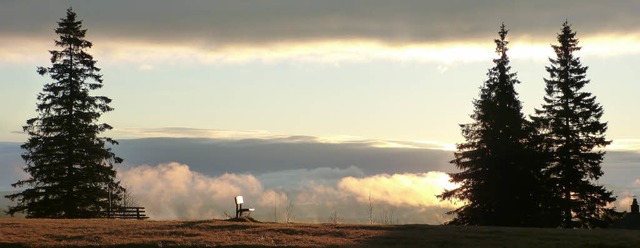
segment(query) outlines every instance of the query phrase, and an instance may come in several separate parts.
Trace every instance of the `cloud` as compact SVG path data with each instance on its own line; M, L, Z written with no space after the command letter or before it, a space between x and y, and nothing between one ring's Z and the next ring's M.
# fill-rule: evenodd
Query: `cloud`
M630 212L630 207L634 198L637 198L637 195L634 194L628 190L619 189L613 192L617 198L616 201L610 204L609 203L609 207L615 207L616 211L625 212Z
M185 3L168 0L144 1L94 1L75 2L73 7L92 29L106 37L123 37L135 40L145 40L159 42L200 42L213 48L233 44L254 44L277 43L284 41L333 40L364 39L392 43L433 43L443 41L492 37L500 23L504 22L518 30L520 35L536 39L538 35L553 36L550 32L557 30L562 21L568 19L586 33L633 33L638 31L638 27L620 24L637 23L640 19L635 12L639 4L635 1L604 2L595 0L576 2L561 2L546 0L533 2L524 0L507 2L495 0L481 2L404 0L391 2L383 0L356 0L352 1L326 0L321 2L304 0L242 1L192 1ZM15 34L39 34L44 31L51 31L51 25L62 16L69 3L65 1L50 1L46 4L23 1L8 1L0 5L0 32Z
M440 224L450 219L446 212L460 206L461 202L440 201L436 196L446 190L458 187L450 182L447 173L436 171L416 173L378 174L364 177L361 168L351 167L346 169L330 168L317 168L309 170L286 170L255 175L251 173L226 173L216 176L210 176L194 171L187 164L173 163L167 163L154 166L142 165L119 171L119 176L123 184L133 193L135 202L145 207L153 219L196 219L223 218L234 213L233 197L237 195L244 195L246 206L258 209L251 216L263 221L283 221L287 205L292 204L292 222L327 222L333 211L337 211L342 222L359 223L369 223L368 207L372 206L372 220L376 222L391 221L395 223L419 223ZM622 211L627 210L634 195L631 189L618 186L606 186L615 191L619 199L611 205ZM638 188L635 181L632 188Z
M111 133L115 136L125 139L156 138L181 138L204 139L226 140L233 141L248 140L253 142L268 143L311 143L334 144L358 144L378 148L403 148L451 150L453 144L443 143L435 141L422 140L412 141L401 141L385 140L367 139L355 136L330 136L320 137L305 135L281 135L262 130L233 130L211 129L172 127L167 127L163 128L115 128Z
M237 195L244 195L246 206L258 209L251 215L261 220L283 220L286 206L291 202L296 209L294 221L311 222L326 222L332 211L337 210L344 221L365 223L369 220L365 213L369 203L355 187L358 179L370 190L377 214L395 215L394 221L404 223L440 223L447 218L444 213L455 205L441 203L429 194L441 192L448 179L446 174L439 172L431 172L423 174L379 175L368 177L352 177L343 175L362 174L357 167L344 170L332 168L318 168L304 172L307 176L292 176L291 170L260 175L227 173L212 177L191 170L188 165L176 163L167 163L154 166L143 165L119 171L119 176L122 182L134 196L135 202L145 207L149 216L155 219L196 219L223 218L234 213L233 197ZM389 195L389 193L402 193L405 199ZM268 181L274 187L266 187L262 180ZM410 190L408 183L416 183L415 188Z
M438 65L437 68L438 72L441 72L439 73L444 74L449 68L447 66L443 65Z
M354 166L362 169L365 175L369 175L385 173L420 173L432 170L450 172L456 170L449 162L453 156L451 152L438 149L383 148L375 147L377 143L368 141L336 142L332 143L319 141L314 137L284 136L268 139L235 139L158 138L119 140L120 145L114 147L115 153L125 159L125 164L129 166L143 164L159 164L173 161L188 164L195 170L208 175L217 175L224 172L235 173L242 173L249 172L259 174L277 171L286 171L302 169L310 169L326 167L345 169Z
M346 169L323 167L319 168L287 170L265 173L258 176L259 179L264 185L275 188L292 189L299 189L311 184L328 185L326 184L335 185L343 178L348 177L364 177L365 175L362 169L354 166L350 166Z
M84 21L99 58L116 63L126 61L138 63L142 65L160 61L164 63L204 63L295 60L334 63L338 61L365 61L381 59L454 62L486 60L493 52L492 41L501 22L505 22L511 30L512 58L525 57L545 58L551 51L548 44L553 42L562 22L568 19L578 31L587 52L606 54L640 52L640 28L627 24L640 22L640 18L634 11L640 7L636 1L605 2L594 0L575 2L545 0L541 1L433 1L411 0L392 1L380 0L326 0L321 2L305 0L195 1L185 3L168 0L150 1L94 1L74 2L74 9ZM0 33L5 38L0 47L3 60L9 61L42 58L38 55L29 55L33 50L46 51L53 37L53 27L70 3L66 1L49 1L45 4L26 1L5 1L0 4ZM25 47L24 41L38 41L34 44Z
M157 44L141 44L127 40L102 40L98 38L94 53L98 57L112 61L135 63L150 63L183 64L195 63L206 64L240 64L254 62L272 63L281 61L294 62L317 63L333 65L337 62L364 63L372 61L385 60L408 62L418 62L465 63L483 61L495 54L490 39L473 43L469 42L459 43L410 43L393 45L365 39L339 40L324 40L280 41L275 43L259 44L231 44L221 47L211 48L201 44L185 44L179 43ZM527 52L529 47L519 47L524 56L534 56ZM547 48L548 52L538 55L551 54L550 48L545 44L542 48Z
M189 219L224 218L224 212L230 215L235 214L229 206L233 204L233 198L237 195L244 195L249 199L260 201L264 195L276 195L277 198L283 195L264 189L261 184L254 176L245 174L226 174L216 177L209 177L193 171L186 165L175 163L167 163L153 167L145 165L139 166L126 170L120 171L119 176L124 185L137 197L137 201L146 207L150 216L159 219Z
M338 185L341 191L348 192L356 196L356 199L361 202L368 202L369 196L377 201L386 203L393 206L401 207L406 206L422 208L427 207L439 207L454 208L462 205L456 202L440 201L436 196L440 194L445 190L451 190L459 186L449 182L450 178L446 173L435 171L417 174L396 174L390 175L384 174L363 178L347 177L342 179Z
M258 209L252 216L264 221L283 220L284 209L290 200L295 204L294 222L326 222L332 210L336 209L345 222L367 223L370 191L376 219L393 212L397 223L421 223L440 224L451 218L445 214L459 203L439 202L435 197L442 189L453 187L444 173L456 171L455 167L448 163L452 155L451 151L414 148L378 148L371 142L353 142L353 138L329 139L306 136L278 136L264 139L221 139L165 138L120 140L121 145L115 147L115 153L124 158L127 163L118 168L122 183L133 192L136 201L148 209L151 216L156 219L196 219L223 218L225 213L233 214L233 195L242 194L249 207L254 207ZM605 174L597 183L615 192L619 199L613 204L620 210L628 210L630 196L639 195L640 153L628 151L608 151L602 166ZM23 165L20 155L19 143L0 143L0 191L16 190L9 185L27 176L18 172Z
M154 69L154 66L153 65L145 64L143 66L142 64L139 68L140 71L149 71Z
M274 138L277 136L266 131L258 130L232 130L210 129L187 128L179 127L166 127L164 128L116 128L111 132L117 136L125 139L138 138L155 138L159 137L170 138L206 138L227 139L231 139L235 140L240 139L263 139Z
M40 37L35 38L17 37L15 38L9 37L0 41L0 56L1 54L0 62L17 63L35 63L33 62L45 63L49 60L50 54L46 51L51 50L53 43L51 39Z

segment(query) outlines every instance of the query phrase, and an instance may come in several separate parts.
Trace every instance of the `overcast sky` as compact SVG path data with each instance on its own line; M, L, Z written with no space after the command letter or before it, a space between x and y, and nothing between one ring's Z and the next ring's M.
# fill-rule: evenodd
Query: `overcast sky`
M332 0L317 1L311 0L286 0L194 1L180 2L169 0L126 0L94 1L5 1L2 5L1 30L3 34L18 35L45 38L50 34L52 21L60 17L66 7L72 6L89 25L94 37L122 40L136 40L147 43L163 43L200 42L218 46L235 46L240 45L261 46L267 43L292 42L306 42L318 40L374 40L401 46L412 43L456 42L492 38L496 30L496 23L504 22L519 30L515 37L530 36L548 44L549 33L558 29L558 23L566 19L580 27L580 32L587 36L606 34L634 34L640 29L632 24L640 21L636 11L640 4L636 1L600 1L596 0L578 1L528 1L524 0L508 1L491 0L482 2L460 0L444 1L405 0L397 1L375 0L354 0L350 1Z
M602 120L609 122L608 138L614 140L604 173L615 174L605 180L626 197L617 203L624 206L640 184L632 166L640 161L635 152L640 149L637 108L640 104L637 66L640 62L640 1L500 1L270 0L189 1L145 0L31 1L0 1L0 142L6 142L2 151L0 189L7 189L10 181L20 177L20 160L16 146L27 139L20 129L27 119L35 116L36 96L50 79L36 74L36 66L49 66L56 24L70 5L79 16L94 47L88 51L96 58L104 76L104 88L94 93L112 97L114 110L101 119L116 128L106 135L125 141L118 151L126 161L122 174L132 187L159 200L167 185L145 186L142 179L166 177L184 178L185 185L214 185L250 191L254 199L269 193L284 204L297 188L316 200L342 199L342 208L366 203L363 192L352 191L354 182L376 190L377 197L389 199L385 206L412 207L405 221L436 223L444 221L441 211L425 216L432 208L452 208L429 198L423 202L394 201L389 195L411 195L421 199L446 186L438 178L453 168L448 162L453 144L462 141L458 124L469 122L474 101L492 63L495 37L501 22L508 26L512 67L522 82L517 88L526 115L543 104L545 69L563 21L569 20L584 49L579 53L591 83L586 87L606 109ZM174 209L153 209L162 218L206 217L210 210L179 211L179 204ZM377 187L388 182L412 182L428 190L416 192L406 188ZM228 196L218 195L201 206L209 206ZM253 186L238 185L237 178L251 181ZM309 178L331 178L309 184ZM214 194L209 188L199 188L202 194ZM165 200L179 203L185 199L177 197ZM138 138L198 138L171 140ZM217 206L216 215L221 215L225 206ZM263 198L264 207L272 203Z
M124 164L118 166L119 178L124 186L133 194L136 204L145 206L149 215L154 219L199 219L220 218L233 213L233 195L244 195L247 206L259 209L252 216L262 221L283 220L286 206L291 202L296 206L294 222L327 222L332 210L337 209L342 219L349 222L368 223L368 208L370 198L374 209L374 221L379 221L384 213L393 213L396 223L419 223L440 224L451 218L445 213L459 204L440 200L435 197L444 190L456 186L448 183L449 177L444 173L456 170L448 161L453 157L451 151L422 148L395 148L373 147L380 142L368 141L326 144L313 137L282 137L274 138L231 140L227 139L206 139L162 138L123 140L114 152L126 159ZM619 211L628 211L632 196L640 192L640 155L636 152L609 152L603 166L606 175L597 183L604 185L618 197L615 205ZM0 193L12 190L9 185L26 175L20 172L21 165L19 143L0 143ZM0 208L8 204L6 200L0 198Z

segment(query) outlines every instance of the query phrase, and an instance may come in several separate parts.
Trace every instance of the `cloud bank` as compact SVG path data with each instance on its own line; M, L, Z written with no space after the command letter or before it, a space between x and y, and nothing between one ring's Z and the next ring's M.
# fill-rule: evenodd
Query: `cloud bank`
M191 1L187 3L168 0L104 1L93 0L80 2L52 1L37 3L30 1L7 1L0 5L0 34L40 35L44 31L50 31L52 23L64 14L64 9L71 5L95 32L108 37L164 42L184 42L199 43L212 47L226 46L232 44L252 44L279 43L285 41L368 39L388 43L435 43L444 41L492 38L500 22L506 23L533 39L540 35L549 36L550 30L557 30L562 21L568 19L586 33L637 33L640 29L632 25L620 25L640 22L636 11L640 6L637 1L625 0L610 2L591 0L577 2L544 0L534 1L446 1L403 0L397 1L373 0L355 0L351 1L331 0L320 1L307 0Z
M155 138L120 140L121 144L115 148L115 153L124 158L126 163L117 168L123 185L130 189L137 203L147 208L151 217L155 219L192 219L225 218L225 213L233 215L233 196L243 195L249 207L259 209L252 215L262 221L284 221L286 208L290 201L294 206L292 222L327 222L332 211L336 210L344 222L369 223L368 203L373 205L373 221L392 220L397 223L421 223L440 224L451 218L444 213L461 203L440 201L434 196L455 186L448 182L448 176L444 173L456 171L455 167L448 163L453 153L445 150L411 147L412 142L400 142L405 148L380 148L377 141L320 138L308 136L275 136L257 132L239 132L247 137L236 139ZM632 151L608 151L602 166L605 175L597 182L615 193L619 199L613 204L618 210L627 211L632 197L640 194L640 153ZM15 190L9 185L27 176L20 172L21 164L19 143L0 143L0 191ZM223 132L215 135L229 135Z
M301 169L330 168L336 168L345 169L351 166L360 167L365 175L404 173L422 173L428 171L439 171L450 172L456 170L449 163L453 156L451 152L437 149L395 148L380 148L375 146L381 142L358 141L348 142L320 142L315 137L299 136L263 139L242 139L238 140L222 139L168 138L153 138L126 140L120 140L120 145L114 147L114 152L125 159L125 166L132 166L144 164L154 165L174 161L190 165L193 170L209 175L219 175L226 172L231 173L248 173L260 174L278 171L288 171Z
M440 201L436 196L440 194L445 190L451 190L459 186L449 182L450 178L446 173L434 171L425 173L411 174L407 173L390 175L386 174L376 175L364 178L347 177L342 179L338 185L341 191L347 192L355 196L358 202L366 203L370 197L393 206L400 207L410 207L423 208L436 206L447 208L454 208L461 205L455 202Z
M169 163L152 167L147 165L143 165L119 172L120 180L130 191L134 197L134 201L146 207L150 216L159 219L203 219L215 217L222 218L225 211L230 214L235 214L228 207L233 205L232 197L244 194L248 198L260 202L261 197L268 194L275 195L277 200L281 196L274 192L265 190L262 185L254 176L245 174L226 174L216 177L208 177L200 173L194 172L186 165L175 163Z
M398 211L393 221L401 223L440 223L447 218L444 213L456 205L441 202L434 196L449 186L447 174L440 172L431 172L418 174L379 175L367 177L342 177L358 170L356 167L343 170L332 168L317 168L306 172L307 176L292 176L289 171L271 173L265 177L248 174L225 173L219 176L211 177L191 170L188 165L176 163L168 163L155 166L142 165L119 171L121 181L132 193L137 204L145 206L149 215L155 219L195 219L224 218L234 214L233 198L237 195L244 195L246 205L258 209L251 216L264 221L283 221L287 205L292 204L291 221L316 222L326 222L332 211L337 210L343 221L367 223L369 220L367 215L369 198L364 198L362 188L367 189L371 197L371 202L377 212L388 211ZM259 178L267 178L267 181L294 182L287 184L280 184L275 188L265 187Z
M18 61L35 57L29 51L37 47L44 51L49 48L54 22L64 15L64 10L71 4L90 30L89 35L97 45L96 55L103 59L140 62L140 68L146 70L153 68L152 62L222 62L275 61L286 59L327 62L344 61L367 61L373 59L386 59L432 61L472 61L485 60L493 54L492 41L501 22L513 30L509 35L514 42L512 57L545 56L551 52L549 47L564 20L570 20L579 32L582 41L604 37L605 41L598 41L591 51L609 55L623 46L626 53L639 51L640 28L629 23L640 23L640 18L635 12L640 6L637 1L623 0L611 2L592 0L576 2L572 1L489 1L355 0L351 1L331 0L318 1L308 0L190 1L186 3L168 0L104 1L90 1L74 2L60 0L43 3L28 1L5 1L0 4L0 33L4 38L0 45L3 60ZM23 49L27 43L30 49Z

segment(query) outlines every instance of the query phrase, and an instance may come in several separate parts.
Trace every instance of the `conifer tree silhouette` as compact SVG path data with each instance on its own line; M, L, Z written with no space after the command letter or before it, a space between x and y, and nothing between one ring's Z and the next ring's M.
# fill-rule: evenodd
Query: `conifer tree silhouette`
M506 38L508 31L503 23L498 33L500 38L495 39L497 58L493 60L495 65L487 71L488 78L480 89L480 97L473 102L475 109L472 115L473 123L460 125L466 142L458 145L455 159L451 161L462 172L450 173L453 182L460 184L459 188L446 191L438 197L444 200L463 200L465 205L449 213L457 215L449 224L467 225L532 226L540 226L538 206L541 195L539 180L539 175L543 164L536 162L534 149L527 144L534 132L533 128L521 112L521 103L513 85L520 83L516 75L511 70Z
M599 121L604 112L602 106L596 102L596 97L582 89L591 81L586 78L587 67L582 65L579 57L574 54L582 48L578 46L578 40L569 23L565 21L557 38L559 45L552 45L556 57L548 59L551 63L546 69L550 76L546 80L546 95L541 109L536 109L535 115L531 117L537 128L542 138L542 146L548 155L548 166L544 169L545 176L549 182L550 189L555 190L555 203L550 207L556 207L562 212L561 225L566 228L581 227L589 228L606 226L610 216L614 214L614 210L606 205L616 200L611 191L607 191L604 186L598 185L595 181L604 174L600 165L604 158L605 152L597 149L603 148L612 142L604 138L608 123Z
M92 47L92 43L84 39L86 30L82 28L82 22L76 19L76 13L69 7L65 18L60 20L55 31L60 37L54 43L60 50L50 50L52 66L48 67L38 67L38 74L49 75L53 81L45 85L42 92L38 96L37 117L28 120L24 130L29 136L28 141L21 146L25 151L22 156L26 163L25 171L29 174L30 178L16 182L11 186L26 188L22 191L6 197L17 202L17 205L9 207L8 213L12 215L19 212L25 212L27 217L42 218L84 218L99 217L102 211L109 207L109 199L117 202L123 190L116 178L116 173L113 164L122 162L122 158L117 157L108 146L118 144L114 139L99 136L104 132L113 128L107 124L97 122L102 114L114 110L108 105L112 100L104 96L92 96L91 92L102 87L102 77L92 56L85 51Z

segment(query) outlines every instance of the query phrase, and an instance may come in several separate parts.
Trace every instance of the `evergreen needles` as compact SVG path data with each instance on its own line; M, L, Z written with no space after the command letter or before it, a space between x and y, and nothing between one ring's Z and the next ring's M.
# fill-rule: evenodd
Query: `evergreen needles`
M85 51L93 45L84 38L87 29L82 29L82 22L76 19L76 14L69 7L66 17L60 20L55 31L60 37L54 43L60 50L50 50L52 66L48 67L38 67L38 74L49 75L53 81L45 85L42 91L38 96L37 117L28 120L23 129L30 137L22 147L25 151L22 156L26 163L25 171L30 177L12 184L13 187L24 187L24 191L6 197L17 201L17 205L9 208L8 213L26 212L27 217L40 218L84 218L99 217L103 211L110 207L111 202L117 201L124 190L116 180L116 172L112 164L122 162L121 158L117 157L108 146L118 144L115 140L99 135L113 128L105 123L96 123L102 114L114 110L108 105L112 100L103 96L92 96L89 92L102 88L102 78L92 56Z
M586 79L586 68L573 53L580 50L577 38L566 21L558 38L559 45L553 45L556 57L547 68L549 79L545 79L546 85L545 103L529 121L524 118L514 85L520 82L510 70L506 36L508 32L503 24L498 32L499 38L495 40L497 57L487 74L488 78L481 88L479 99L473 101L475 109L472 115L473 123L461 125L465 143L458 144L453 163L462 171L450 174L453 182L460 184L459 188L446 191L438 197L444 200L463 200L465 205L449 213L457 215L450 224L467 225L530 226L547 227L582 227L589 228L606 226L616 214L614 210L606 206L615 200L611 192L593 182L603 175L600 165L605 152L596 150L611 143L605 139L607 124L599 121L604 111L589 92L583 92L583 87L590 81Z

